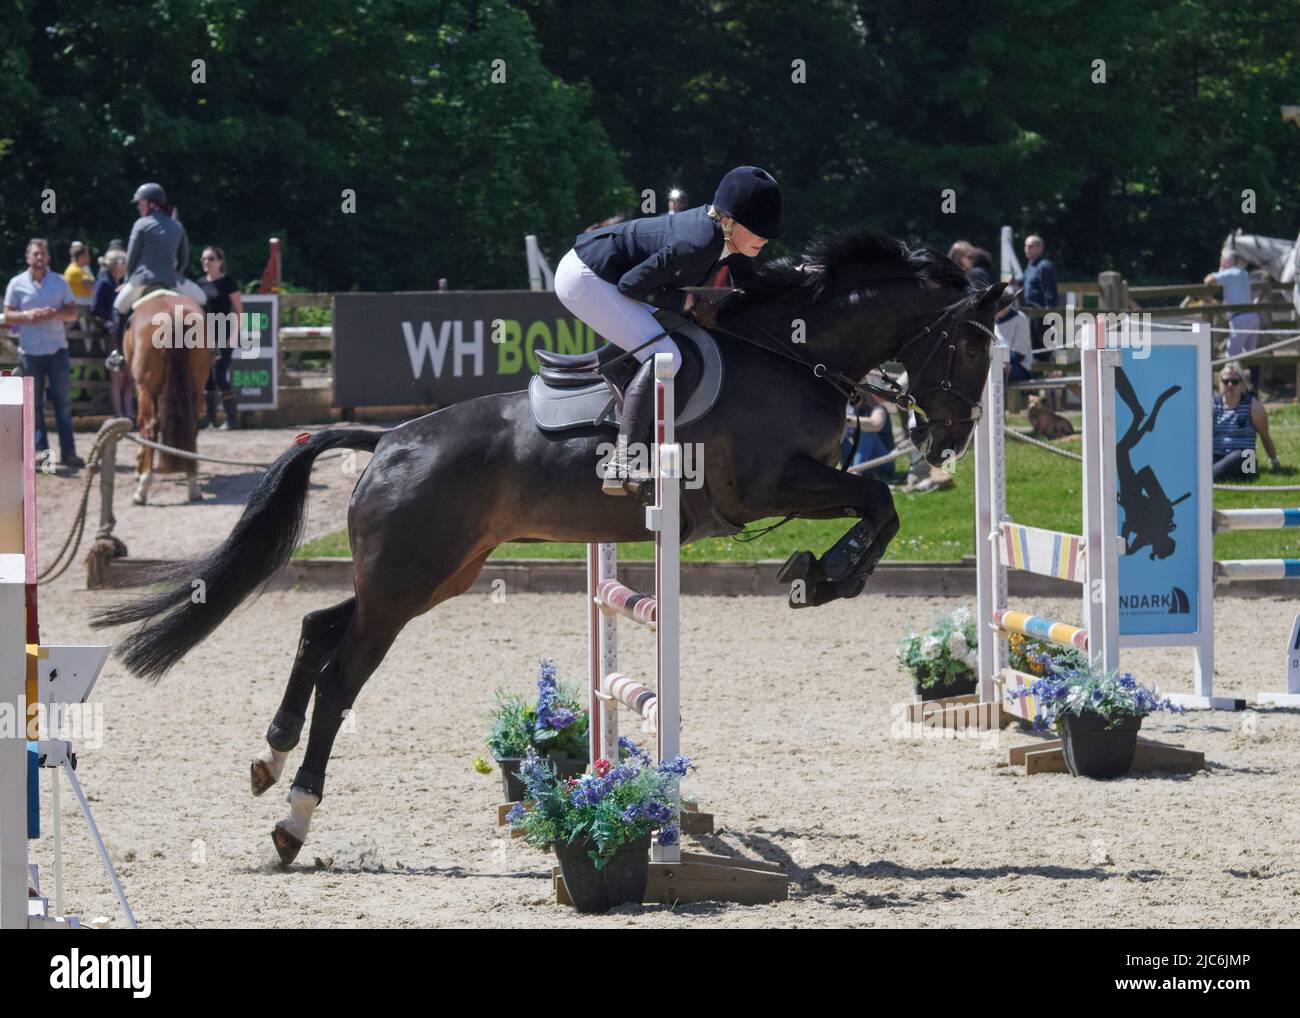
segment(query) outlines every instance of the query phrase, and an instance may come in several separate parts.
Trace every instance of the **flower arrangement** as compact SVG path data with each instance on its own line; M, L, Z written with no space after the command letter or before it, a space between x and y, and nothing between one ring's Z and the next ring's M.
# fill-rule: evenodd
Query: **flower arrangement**
M1008 651L1009 667L1031 675L1044 676L1053 670L1064 671L1089 667L1088 657L1077 649L1060 647L1017 633L1008 635Z
M530 703L517 693L498 688L489 717L492 726L486 741L496 760L521 758L531 748L541 755L587 760L589 717L577 687L562 686L558 683L554 661L542 659L539 663L536 704Z
M969 607L962 606L946 615L937 616L928 632L918 634L910 631L899 644L897 655L899 663L910 672L917 689L932 690L938 687L951 687L963 682L974 684L978 663L978 641L976 627Z
M1080 717L1089 714L1099 717L1110 727L1125 719L1132 718L1140 719L1160 710L1186 712L1183 708L1157 696L1152 689L1139 685L1131 673L1104 672L1089 665L1063 667L1053 661L1049 671L1020 694L1032 696L1037 706L1034 727L1041 730L1059 728L1061 720L1067 716Z
M644 755L631 755L617 766L603 759L594 762L591 772L577 777L561 777L554 766L530 748L519 770L531 808L517 803L506 816L512 829L522 831L527 842L537 848L586 841L588 856L597 870L602 869L622 846L647 838L657 827L659 844L676 844L679 837L676 803L678 781L692 765L684 756L652 768Z

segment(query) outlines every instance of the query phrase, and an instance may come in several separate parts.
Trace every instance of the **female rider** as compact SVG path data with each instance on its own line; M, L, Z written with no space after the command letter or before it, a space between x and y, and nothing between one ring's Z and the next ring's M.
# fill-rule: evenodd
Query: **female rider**
M605 494L624 495L626 480L640 481L628 472L628 445L647 433L653 417L653 360L655 353L671 353L675 370L681 365L680 351L652 314L655 307L688 314L702 324L712 324L711 304L682 291L681 287L703 286L724 262L738 283L753 276L752 262L767 241L782 236L782 200L779 186L771 175L758 167L740 166L725 175L710 205L603 227L578 236L572 249L561 259L555 274L556 294L565 307L604 338L634 355L639 365L625 390L615 455L606 465L603 487Z

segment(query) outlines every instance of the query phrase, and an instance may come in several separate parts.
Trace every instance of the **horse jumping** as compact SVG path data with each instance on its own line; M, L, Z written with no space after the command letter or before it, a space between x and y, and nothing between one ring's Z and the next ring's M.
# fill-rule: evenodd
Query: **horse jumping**
M278 780L306 722L308 702L315 696L305 756L290 791L290 814L272 836L284 864L296 858L324 789L327 762L342 719L407 622L469 589L493 549L509 541L628 542L650 539L639 500L602 495L601 457L612 431L596 426L545 433L533 421L527 392L468 399L386 431L343 428L316 433L282 454L262 478L230 536L210 554L166 573L174 587L105 609L93 620L96 627L141 623L117 648L118 657L136 675L158 679L288 561L301 535L312 463L324 450L346 448L374 452L351 497L348 524L354 561L355 596L304 617L298 651L281 704L267 732L268 751L252 763L253 793L259 795ZM816 242L802 266L782 259L763 268L757 281L721 305L716 321L726 380L712 411L678 430L678 441L708 453L704 485L712 516L733 528L777 516L856 519L844 538L821 558L802 551L788 561L782 579L807 592L796 607L858 595L899 528L891 494L885 483L838 470L847 398L855 382L885 361L903 362L909 385L896 399L913 410L911 441L936 466L964 452L980 414L994 320L1006 284L976 290L957 266L939 253L853 230ZM204 581L207 601L197 604L190 595L196 578ZM678 378L684 390L692 383L689 357ZM694 540L702 531L691 527L681 539Z

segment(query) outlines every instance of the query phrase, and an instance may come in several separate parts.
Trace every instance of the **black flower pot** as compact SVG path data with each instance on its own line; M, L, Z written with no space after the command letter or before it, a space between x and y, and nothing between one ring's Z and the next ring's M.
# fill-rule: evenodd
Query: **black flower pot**
M914 690L924 700L933 700L971 694L976 691L978 684L978 676L970 672L963 677L926 686L922 686L922 681L930 676L928 665L920 665L914 680Z
M1098 714L1086 713L1082 715L1064 714L1057 720L1057 728L1062 737L1063 755L1070 774L1098 779L1111 779L1125 775L1131 768L1136 751L1137 738L1142 718L1130 715L1117 718L1112 726Z
M501 770L505 802L519 802L525 800L526 792L518 771L524 758L495 758ZM588 761L584 758L560 757L547 757L556 767L559 775L566 778L580 775L586 771Z
M599 871L587 852L595 846L585 838L572 843L556 842L554 848L566 888L576 910L581 913L600 913L622 904L643 902L649 875L649 853L651 836L647 834L638 840L624 844Z

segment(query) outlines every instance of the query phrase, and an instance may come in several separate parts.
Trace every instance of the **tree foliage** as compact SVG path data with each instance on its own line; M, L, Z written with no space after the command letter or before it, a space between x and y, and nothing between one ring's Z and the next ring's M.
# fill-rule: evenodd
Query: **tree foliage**
M617 212L637 213L645 190L662 206L669 186L683 186L702 204L727 168L747 161L771 168L786 190L789 229L782 251L796 251L818 230L859 223L944 248L958 236L992 248L1001 225L1043 233L1065 277L1082 278L1111 267L1140 282L1194 279L1209 267L1229 229L1290 237L1300 228L1300 126L1281 121L1279 106L1300 103L1300 5L1273 1L975 0L960 5L923 0L826 1L798 6L775 0L667 0L648 6L560 0L323 0L297 9L264 0L140 0L135 4L10 0L11 15L0 20L0 183L0 236L15 266L27 235L89 239L97 248L128 231L135 213L126 202L138 182L159 179L178 205L194 245L222 243L243 280L258 275L270 235L285 240L287 276L312 289L429 289L444 275L454 287L517 287L524 284L523 235L536 232L555 261L584 225ZM57 196L57 212L41 211L47 188ZM945 188L955 194L956 212L941 208ZM343 211L345 189L355 193L356 213ZM1247 190L1255 196L1256 212L1241 211Z

